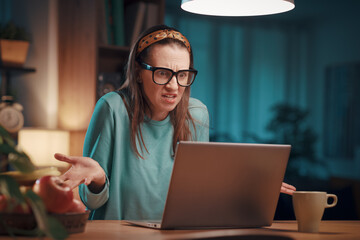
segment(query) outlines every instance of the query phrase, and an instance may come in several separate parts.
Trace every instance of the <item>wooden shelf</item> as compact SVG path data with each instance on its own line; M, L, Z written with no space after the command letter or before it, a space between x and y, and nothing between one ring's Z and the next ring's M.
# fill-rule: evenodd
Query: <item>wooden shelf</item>
M130 51L130 47L128 46L123 46L111 45L103 44L99 44L99 49L108 50L115 51L124 52L128 52Z
M1 82L1 96L3 96L10 95L11 89L11 77L12 73L20 73L22 74L27 73L31 73L36 72L36 69L34 68L24 67L6 66L0 65L0 69L2 78L3 79Z
M128 56L130 51L130 47L124 46L109 45L101 44L103 45L99 45L98 50L99 57L106 56L112 56L117 58L122 57L126 57Z
M36 69L34 68L25 67L21 67L5 66L0 66L0 69L4 71L15 72L24 72L22 73L29 72L36 72Z
M99 45L98 50L98 73L101 72L122 72L128 58L130 50L130 48L125 46L105 45Z

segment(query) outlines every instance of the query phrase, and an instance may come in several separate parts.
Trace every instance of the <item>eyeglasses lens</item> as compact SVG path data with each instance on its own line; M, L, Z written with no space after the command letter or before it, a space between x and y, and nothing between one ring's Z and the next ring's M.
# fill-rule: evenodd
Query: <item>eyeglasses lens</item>
M187 86L191 85L194 80L195 76L195 73L190 71L184 70L179 70L181 71L177 72L177 80L180 86ZM158 84L167 84L171 79L173 75L174 74L170 71L165 69L156 69L158 70L154 71L154 81Z

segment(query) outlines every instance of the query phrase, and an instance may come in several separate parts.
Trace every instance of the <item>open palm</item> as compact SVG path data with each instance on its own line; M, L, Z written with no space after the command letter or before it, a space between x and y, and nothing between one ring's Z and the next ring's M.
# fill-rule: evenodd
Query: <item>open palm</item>
M57 160L69 163L71 166L67 172L59 177L66 182L72 190L82 183L86 185L91 185L95 188L102 187L105 183L106 179L104 170L96 161L88 157L69 156L58 153L54 155Z

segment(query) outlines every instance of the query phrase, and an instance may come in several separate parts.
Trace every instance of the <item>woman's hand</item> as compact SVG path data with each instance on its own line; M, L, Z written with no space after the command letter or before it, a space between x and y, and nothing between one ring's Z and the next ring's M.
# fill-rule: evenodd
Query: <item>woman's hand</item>
M69 163L71 166L69 170L59 177L63 180L68 184L71 189L75 188L79 185L83 183L88 186L92 193L99 193L103 188L106 182L106 178L105 173L103 169L99 164L99 163L92 159L88 157L83 157L69 156L62 154L56 153L54 156L57 160Z
M287 194L292 195L295 190L296 192L296 188L293 186L283 182L281 188L281 193L283 193Z

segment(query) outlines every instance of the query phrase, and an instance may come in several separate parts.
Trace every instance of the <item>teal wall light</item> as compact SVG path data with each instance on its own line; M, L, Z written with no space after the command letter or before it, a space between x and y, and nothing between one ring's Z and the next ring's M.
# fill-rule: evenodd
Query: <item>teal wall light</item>
M182 0L181 7L184 10L193 13L206 15L223 16L254 16L274 14L280 13L292 10L295 7L294 0Z

